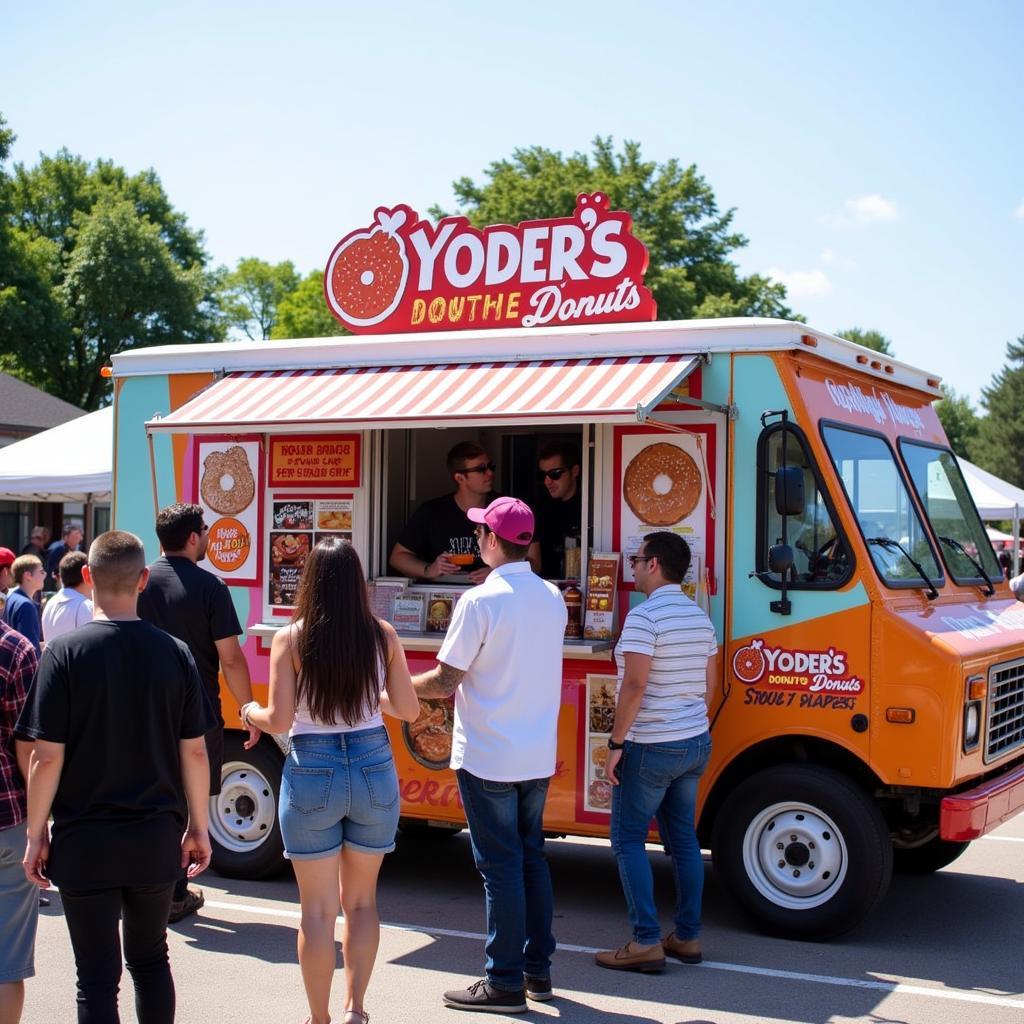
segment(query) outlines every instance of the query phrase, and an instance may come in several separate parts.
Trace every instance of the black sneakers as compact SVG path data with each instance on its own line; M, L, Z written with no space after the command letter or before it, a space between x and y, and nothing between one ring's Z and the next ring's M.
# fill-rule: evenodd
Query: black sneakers
M528 1011L524 990L506 991L491 987L485 978L462 990L453 990L445 992L443 996L444 1004L449 1008L482 1012L509 1013L522 1013ZM550 982L548 982L549 995L544 998L550 998Z
M527 998L537 1001L550 1001L553 997L552 986L550 977L543 977L524 975L525 991Z
M175 923L192 914L196 913L205 903L205 898L201 889L193 890L188 888L184 898L179 901L172 901L169 914L168 923Z

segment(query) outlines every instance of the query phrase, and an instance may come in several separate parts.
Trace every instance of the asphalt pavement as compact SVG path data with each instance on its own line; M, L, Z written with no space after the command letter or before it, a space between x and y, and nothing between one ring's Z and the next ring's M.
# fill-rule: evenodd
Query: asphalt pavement
M832 1024L1020 1024L1024 1019L1024 964L1020 939L1024 910L1024 818L975 843L955 864L929 877L896 877L883 907L851 934L827 944L785 941L752 933L707 865L703 943L706 963L692 968L672 961L662 975L636 975L599 969L592 952L626 942L628 929L614 861L606 842L570 838L548 844L556 895L555 999L519 1016L522 1021L629 1024L734 1024L756 1022ZM483 976L483 890L464 834L441 840L405 837L385 863L380 887L381 947L367 1002L373 1024L494 1021L496 1015L445 1010L439 995ZM207 873L200 880L208 902L199 915L171 927L170 942L180 1024L301 1022L307 1013L295 950L299 898L290 872L265 882L239 882ZM25 1024L74 1021L74 966L58 893L41 913L36 976L27 986ZM664 922L668 923L673 884L666 857L651 852ZM123 1021L133 1021L130 978L125 974L121 998ZM333 1003L338 1020L344 997L343 974L338 972Z

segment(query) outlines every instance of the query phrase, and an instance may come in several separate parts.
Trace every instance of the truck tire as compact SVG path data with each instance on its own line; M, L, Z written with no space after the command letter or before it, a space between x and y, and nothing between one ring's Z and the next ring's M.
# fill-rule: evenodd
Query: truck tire
M959 842L943 840L940 836L936 836L924 844L914 847L903 847L895 846L893 851L894 869L897 873L908 874L929 874L944 868L962 855L970 845L970 842Z
M716 817L712 846L713 866L741 906L762 930L782 937L807 940L827 940L853 928L871 913L888 889L893 867L893 851L887 823L867 793L840 772L822 766L801 764L772 767L745 780L726 799Z
M258 880L271 877L281 872L285 864L278 815L278 804L283 758L270 738L264 736L255 747L247 751L242 747L247 734L226 731L221 794L211 798L210 808L211 866L221 875L233 878Z

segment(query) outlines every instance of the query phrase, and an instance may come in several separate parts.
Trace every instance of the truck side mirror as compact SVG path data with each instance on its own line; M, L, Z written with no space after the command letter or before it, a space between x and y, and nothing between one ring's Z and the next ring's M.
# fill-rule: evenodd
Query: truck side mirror
M802 469L797 466L783 466L775 471L775 487L774 492L776 511L780 516L797 515L802 515L805 507L804 477Z
M788 544L775 544L768 550L768 568L771 573L777 573L784 577L794 565L794 551Z

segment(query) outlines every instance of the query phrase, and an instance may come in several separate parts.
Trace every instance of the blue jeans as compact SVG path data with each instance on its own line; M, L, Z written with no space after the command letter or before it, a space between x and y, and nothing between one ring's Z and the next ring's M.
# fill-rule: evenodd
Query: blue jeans
M281 831L288 859L318 859L336 854L343 845L362 853L383 854L393 851L400 810L398 780L386 729L382 726L341 733L293 735L283 770L279 804Z
M661 934L653 892L653 876L645 845L651 820L656 817L660 834L672 860L677 896L673 930L679 939L694 939L699 935L704 868L694 823L697 787L710 755L711 743L709 732L696 737L660 743L626 742L620 762L620 785L613 788L611 816L611 844L615 854L635 941L646 946L659 942Z
M484 880L488 937L485 945L487 982L495 989L518 992L524 988L524 974L545 979L550 976L550 959L556 944L552 931L553 897L550 873L543 849L542 817L549 783L549 778L516 782L485 781L460 768L456 774L470 832L474 861Z

